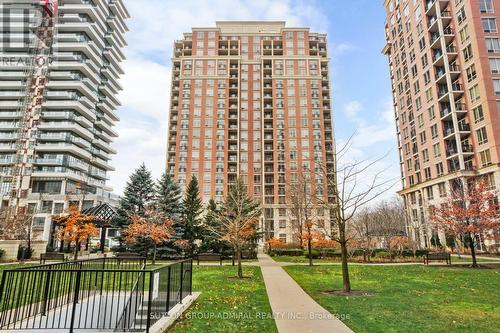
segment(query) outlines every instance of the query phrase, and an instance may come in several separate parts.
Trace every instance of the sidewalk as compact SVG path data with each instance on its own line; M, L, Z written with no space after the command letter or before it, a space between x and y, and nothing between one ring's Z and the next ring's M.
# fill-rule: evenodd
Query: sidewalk
M312 299L281 267L283 265L275 262L267 254L259 253L258 257L271 307L273 312L279 333L325 333L329 332L334 333L342 333L353 332L341 321L331 314Z

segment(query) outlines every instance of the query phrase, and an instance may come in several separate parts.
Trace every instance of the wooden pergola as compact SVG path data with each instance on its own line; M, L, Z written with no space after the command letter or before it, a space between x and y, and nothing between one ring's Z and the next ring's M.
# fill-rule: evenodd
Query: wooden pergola
M112 226L112 220L117 214L114 208L107 203L105 203L86 209L82 210L82 214L88 215L94 217L94 222L97 227L101 229L100 238L100 247L101 253L104 253L105 242L106 236L106 230Z

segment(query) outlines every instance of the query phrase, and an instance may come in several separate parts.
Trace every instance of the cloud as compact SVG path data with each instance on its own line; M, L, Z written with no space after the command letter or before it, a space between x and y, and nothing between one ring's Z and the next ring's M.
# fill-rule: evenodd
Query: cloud
M135 57L126 61L124 68L126 74L121 82L124 88L119 97L125 107L131 111L136 116L142 115L162 122L167 119L167 114L170 96L171 68L143 58Z
M351 118L355 118L363 108L363 105L358 101L351 101L342 108L343 112L347 117Z

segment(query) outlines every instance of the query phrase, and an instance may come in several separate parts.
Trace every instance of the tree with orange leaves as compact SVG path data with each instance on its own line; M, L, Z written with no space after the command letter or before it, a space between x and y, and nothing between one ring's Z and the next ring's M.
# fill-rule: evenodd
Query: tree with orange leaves
M94 217L89 215L82 214L75 206L71 206L69 212L69 214L54 218L54 222L62 227L58 232L57 236L60 240L69 242L70 243L75 243L74 256L74 260L78 260L78 252L82 241L86 241L91 237L99 235L99 231L93 222L94 222Z
M248 191L246 186L239 177L235 183L231 184L225 200L222 204L218 226L216 227L207 226L214 234L219 236L221 240L225 241L232 247L237 258L238 268L238 278L243 278L241 259L241 249L256 235L256 228L261 213L260 204L248 196Z
M141 240L151 244L153 248L153 258L152 263L155 264L156 258L157 246L162 244L170 239L174 233L173 225L172 221L164 217L164 215L158 210L153 207L148 207L145 211L145 216L143 217L134 214L131 218L131 223L124 230L124 238L125 242L132 245L137 243Z
M267 242L269 254L271 252L273 248L276 249L278 248L282 248L286 246L286 243L285 243L278 239L274 237L275 238L269 239Z
M499 233L500 227L500 208L497 193L491 189L489 182L483 178L473 178L464 184L462 180L457 180L453 189L445 202L439 207L430 207L431 221L439 228L452 235L457 236L465 236L468 240L473 262L472 267L478 267L475 249L476 245L476 236L481 235L490 234L494 235Z

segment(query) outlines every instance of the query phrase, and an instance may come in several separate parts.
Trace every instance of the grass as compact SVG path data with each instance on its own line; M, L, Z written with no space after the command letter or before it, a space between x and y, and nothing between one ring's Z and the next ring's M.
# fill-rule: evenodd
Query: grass
M176 323L172 331L177 333L192 332L236 332L240 333L251 332L261 332L270 333L277 332L274 320L266 316L270 314L271 310L261 272L259 267L244 266L244 276L251 277L240 280L233 278L237 272L237 268L230 266L195 266L193 277L193 291L200 291L201 294L195 303L183 316L180 321Z
M472 263L472 258L470 257L462 257L460 258L456 255L452 255L451 258L452 263ZM477 258L477 262L483 262L483 263L491 261L498 262L500 262L500 257L496 258L494 257L490 257L492 258Z
M326 290L341 289L342 285L341 270L339 266L289 266L284 268L315 300L332 313L345 318L344 322L356 332L430 332L498 332L498 327L494 323L500 322L500 268L488 269L476 269L453 267L398 266L368 266L353 265L349 268L353 290L372 292L374 296L364 297L354 297L338 296L322 293Z
M303 256L272 256L273 259L278 262L303 263L308 263L309 259ZM321 258L319 259L313 259L313 263L340 263L340 258ZM472 263L472 258L466 257L459 258L455 255L452 255L452 263ZM423 263L423 257L416 258L408 257L403 260L399 259L396 259L392 262L414 262ZM478 258L477 261L485 263L483 262L495 261L500 262L500 257L498 258ZM377 263L379 262L390 263L391 261L387 259L382 260L377 258L372 258L370 263ZM357 258L360 260L350 261L353 263L363 263L361 258Z
M309 259L304 256L272 256L273 259L278 262L304 263L308 263ZM313 259L313 263L340 263L340 258L320 258L318 259ZM393 262L423 262L423 258L419 258L415 259L411 257L408 257L403 260L399 259L395 259ZM370 263L377 263L379 262L390 263L391 261L388 259L372 258ZM362 257L356 257L355 260L350 260L350 262L357 263L363 263Z

